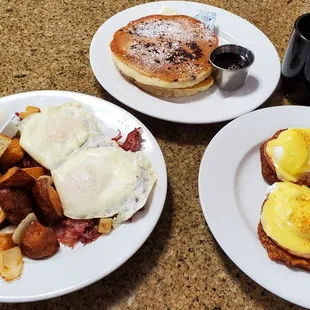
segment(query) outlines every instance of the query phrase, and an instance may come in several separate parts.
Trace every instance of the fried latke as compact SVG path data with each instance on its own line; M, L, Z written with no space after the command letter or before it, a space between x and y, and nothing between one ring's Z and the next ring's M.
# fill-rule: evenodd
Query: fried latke
M266 250L270 259L274 261L282 262L283 263L287 266L292 268L296 268L296 267L310 271L310 259L307 259L295 256L279 246L270 238L267 235L263 229L261 222L259 222L258 228L257 230L260 242Z

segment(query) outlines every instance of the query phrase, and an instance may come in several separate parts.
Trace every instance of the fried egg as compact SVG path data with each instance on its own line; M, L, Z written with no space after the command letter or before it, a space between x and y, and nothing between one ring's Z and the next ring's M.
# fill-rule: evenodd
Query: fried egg
M266 150L274 165L278 179L282 181L286 181L297 182L308 174L310 173L310 129L303 128L301 129L291 128L281 132L277 138L270 140L267 144Z
M50 170L64 160L69 154L78 149L87 141L99 131L96 120L93 114L89 112L79 103L68 103L58 106L46 106L41 109L41 113L37 113L27 118L21 123L20 128L21 135L20 139L20 143L23 149L33 158L44 167Z
M156 180L156 174L151 163L142 152L127 152L119 147L107 147L89 148L85 148L73 154L58 168L51 171L55 186L60 198L63 207L64 213L67 217L75 219L87 219L113 217L113 227L115 228L123 222L131 218L134 213L144 206Z
M304 185L299 185L289 182L278 182L271 186L262 210L261 217L261 223L266 234L280 246L296 256L310 258L310 189Z

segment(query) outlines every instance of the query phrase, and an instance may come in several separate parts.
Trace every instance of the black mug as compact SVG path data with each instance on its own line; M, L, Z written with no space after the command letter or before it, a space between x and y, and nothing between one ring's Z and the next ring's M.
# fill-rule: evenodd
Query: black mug
M310 12L299 17L296 21L291 35L282 66L282 71L281 80L282 88L286 97L296 103L310 105Z

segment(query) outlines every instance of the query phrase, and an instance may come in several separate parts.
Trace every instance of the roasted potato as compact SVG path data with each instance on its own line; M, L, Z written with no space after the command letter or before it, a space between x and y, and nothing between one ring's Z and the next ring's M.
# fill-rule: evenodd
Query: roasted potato
M10 234L0 233L0 251L4 251L14 247L15 245L14 241L13 243L12 235L14 234Z
M60 246L56 236L55 232L37 222L38 221L33 221L26 229L22 237L21 241L20 246L22 253L30 258L35 259L40 259L50 257L54 255L58 250Z
M42 167L32 167L30 168L23 168L22 170L26 172L30 175L35 179L38 179L39 177L44 175L44 168Z
M5 221L6 217L6 216L1 207L0 208L0 225Z
M7 218L12 224L17 225L30 213L32 212L32 208L33 200L31 193L29 191L22 189L17 189L11 188L13 189L0 189L0 206Z
M54 188L49 184L49 180L46 178L42 178L44 179L37 180L34 185L32 189L33 194L39 208L42 214L45 218L48 224L53 224L62 219L63 217L63 211L61 203L58 194Z
M30 174L22 169L21 169L17 167L13 167L8 170L5 175L3 175L0 179L0 188L22 187L27 187L33 185L35 182L35 178Z
M0 162L3 170L10 168L23 159L25 153L21 147L19 142L19 138L15 137L6 149L4 153L2 155L0 159Z
M22 120L31 115L36 113L40 113L40 109L36 107L31 106L27 106L25 112L21 112L17 113L18 117Z
M0 134L0 158L5 151L12 141L13 140L9 137L5 135Z

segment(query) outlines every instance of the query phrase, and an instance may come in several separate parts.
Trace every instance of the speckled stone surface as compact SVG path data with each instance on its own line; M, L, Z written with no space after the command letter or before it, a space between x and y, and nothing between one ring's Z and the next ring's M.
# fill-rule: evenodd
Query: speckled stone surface
M156 137L165 156L169 177L169 184L167 200L161 219L151 236L138 252L124 265L106 278L78 292L48 301L19 305L0 305L1 310L30 309L208 309L300 309L270 293L251 280L230 261L217 244L206 225L199 205L197 181L199 165L204 151L211 139L226 123L198 126L175 124L153 119L124 107L142 120ZM122 106L97 84L89 65L88 51L92 37L97 29L107 18L128 7L143 3L143 1L101 0L94 1L86 0L48 0L0 0L0 43L1 47L0 68L0 96L33 90L54 89L77 91L104 98ZM301 14L310 11L310 0L304 0L233 0L212 0L205 3L217 6L237 14L253 23L265 33L275 45L282 59L286 45L294 20ZM264 106L287 104L277 91Z

